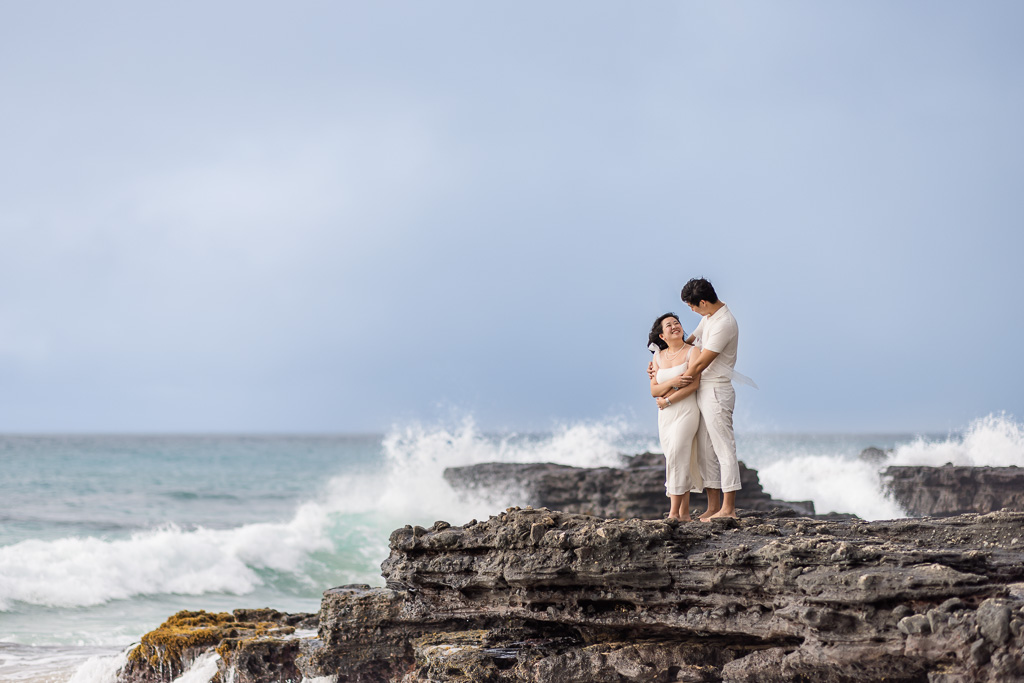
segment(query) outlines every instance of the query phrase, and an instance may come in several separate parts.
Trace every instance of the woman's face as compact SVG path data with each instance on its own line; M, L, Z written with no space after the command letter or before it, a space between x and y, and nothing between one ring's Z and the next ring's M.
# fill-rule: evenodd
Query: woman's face
M660 335L663 340L676 339L681 338L682 332L681 324L675 317L667 317L662 322L662 334Z

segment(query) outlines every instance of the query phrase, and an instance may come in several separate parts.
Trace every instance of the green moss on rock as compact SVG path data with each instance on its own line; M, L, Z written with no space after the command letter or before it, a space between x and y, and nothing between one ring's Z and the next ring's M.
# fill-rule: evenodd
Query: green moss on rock
M224 659L244 641L270 634L283 635L294 633L294 627L280 625L271 621L246 621L238 617L273 618L273 610L236 610L235 614L225 613L210 613L202 611L181 611L172 616L156 629L144 635L140 643L128 654L130 668L147 667L164 675L176 676L182 672L195 655L195 651L216 646L216 651Z

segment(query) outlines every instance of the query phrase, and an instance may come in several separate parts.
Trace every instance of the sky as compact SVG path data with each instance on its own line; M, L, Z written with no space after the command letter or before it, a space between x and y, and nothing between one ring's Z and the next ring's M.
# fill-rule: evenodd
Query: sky
M637 432L656 432L656 412L646 384L647 332L658 314L675 310L688 331L699 321L679 300L679 289L692 276L709 278L740 323L739 369L760 385L737 389L736 430L743 432L948 432L993 412L1023 417L1024 256L1024 6L1017 2L534 2L246 2L5 3L0 17L0 432L382 432L402 424L470 418L486 431L545 431L565 424L618 422Z

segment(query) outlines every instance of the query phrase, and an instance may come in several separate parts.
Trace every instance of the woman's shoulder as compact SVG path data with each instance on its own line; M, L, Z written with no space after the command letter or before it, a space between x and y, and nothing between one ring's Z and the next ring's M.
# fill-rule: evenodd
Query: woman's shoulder
M683 364L688 365L697 358L700 352L699 346L698 348L696 344L692 345L689 345L689 347L683 355Z

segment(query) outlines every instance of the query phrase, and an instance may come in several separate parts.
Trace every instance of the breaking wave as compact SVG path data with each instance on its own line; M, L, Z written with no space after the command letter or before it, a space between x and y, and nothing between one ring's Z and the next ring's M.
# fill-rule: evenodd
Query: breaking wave
M349 583L381 583L379 564L387 556L389 531L408 523L427 525L442 518L458 524L522 502L512 490L492 491L468 498L453 491L442 476L445 467L486 462L551 462L584 466L615 465L623 448L630 449L622 427L614 423L568 425L546 436L488 436L480 433L469 419L452 428L414 425L394 430L383 438L378 459L355 470L334 475L296 509L290 521L250 524L224 529L167 525L118 538L89 536L25 541L0 548L0 611L9 611L19 604L55 607L86 607L139 596L224 594L243 595L269 584L272 590L318 598L325 586Z
M859 451L802 454L776 459L759 470L762 486L776 498L791 500L812 500L818 512L851 512L867 519L887 519L905 516L905 511L887 495L881 473L889 465L940 466L947 463L975 466L1024 466L1024 426L1005 413L999 413L976 419L962 432L940 437L917 436L892 448L881 462L868 462L858 458Z

